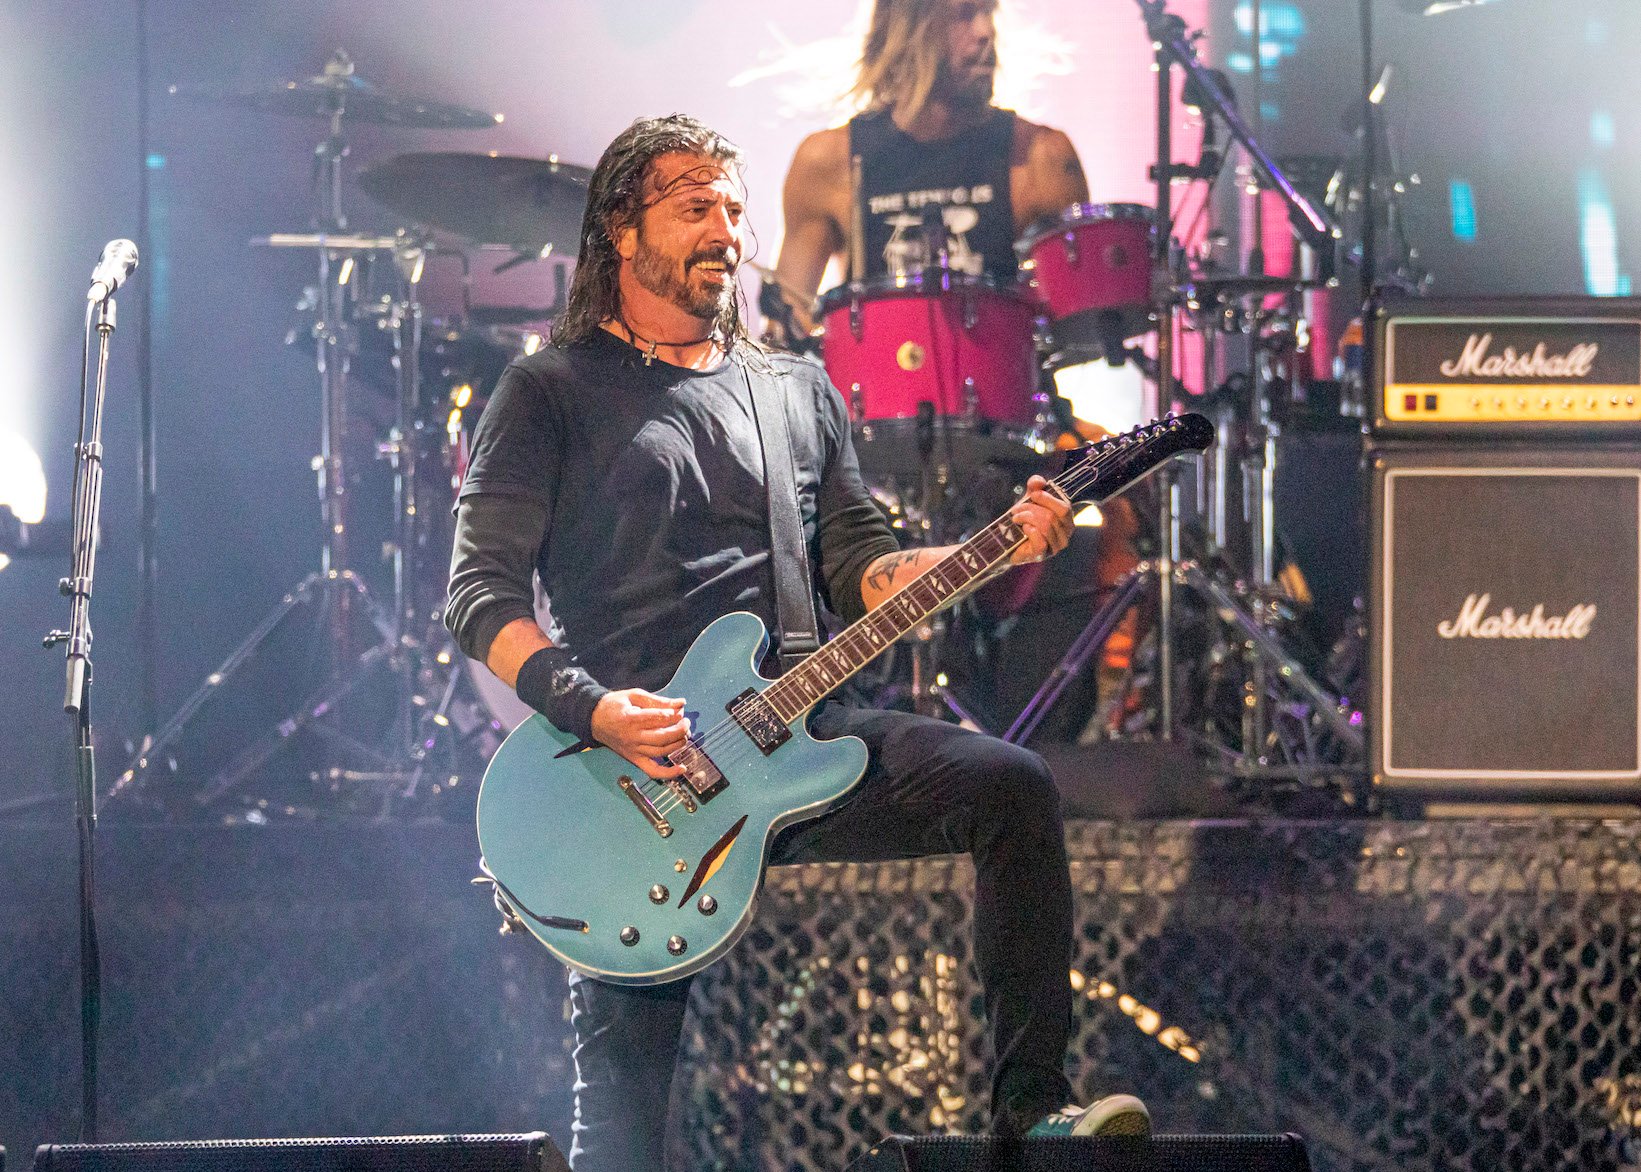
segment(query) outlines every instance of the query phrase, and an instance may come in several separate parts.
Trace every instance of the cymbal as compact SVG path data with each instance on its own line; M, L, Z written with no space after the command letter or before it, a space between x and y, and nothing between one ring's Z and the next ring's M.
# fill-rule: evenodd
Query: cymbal
M501 124L504 116L453 104L397 96L354 74L354 66L345 53L337 52L318 76L251 89L234 89L208 84L171 85L168 92L180 98L230 105L266 113L329 118L341 116L352 122L429 129L478 129Z
M1185 287L1196 300L1207 298L1232 298L1246 296L1262 296L1301 291L1322 286L1323 282L1299 278L1250 275L1198 276L1186 282Z
M391 210L420 223L481 244L502 245L533 256L551 249L565 257L576 256L591 169L558 161L555 155L546 159L456 152L420 152L403 154L363 168L358 176L361 189Z

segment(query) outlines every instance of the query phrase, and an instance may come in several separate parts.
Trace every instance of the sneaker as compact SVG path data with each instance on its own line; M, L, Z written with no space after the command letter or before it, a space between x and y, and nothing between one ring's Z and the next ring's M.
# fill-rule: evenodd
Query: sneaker
M1050 1115L1029 1129L1026 1134L1028 1138L1057 1136L1149 1137L1151 1128L1149 1112L1143 1102L1135 1096L1127 1094L1114 1094L1103 1097L1086 1107L1069 1105Z

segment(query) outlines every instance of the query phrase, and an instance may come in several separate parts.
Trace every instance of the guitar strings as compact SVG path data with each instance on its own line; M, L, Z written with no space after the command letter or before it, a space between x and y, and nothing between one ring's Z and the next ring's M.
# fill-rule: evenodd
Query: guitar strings
M1087 455L1075 465L1050 481L1070 498L1099 479L1106 463L1120 454L1131 453L1136 446L1149 442L1174 426L1171 418L1137 432L1103 441L1096 450ZM707 756L722 774L726 765L734 765L751 756L746 751L752 742L739 738L731 738L729 748L739 750L724 756L724 766L707 749L710 744L717 750L729 735L742 730L733 720L725 718L703 733L689 739L691 747ZM685 800L668 782L677 779L655 779L645 774L643 784L659 797L657 812L664 816L684 805ZM1022 536L985 565L987 569L1009 556L1026 539ZM986 526L977 537L1009 521L1009 514L1004 514ZM912 589L925 575L920 575L885 603ZM859 624L854 624L840 635L840 640L849 639ZM686 751L681 750L665 759L673 765L681 764L676 758ZM781 684L778 679L764 695ZM869 658L855 668L863 667ZM840 680L829 692L844 681Z
M1176 417L1170 416L1159 422L1101 442L1075 465L1049 481L1070 499L1097 481L1111 461L1149 443L1177 426ZM749 739L731 737L742 729L733 719L725 718L704 732L689 738L689 747L707 756L720 773L726 773L725 765L733 765L750 758L747 749L756 747ZM645 774L639 784L661 799L654 804L663 817L684 805L685 799L668 783L679 779L657 779ZM1026 540L1023 535L987 563L982 573L1011 555ZM986 525L970 542L1011 521L1007 512ZM875 647L870 655L828 690L828 695L883 650ZM868 615L839 634L839 642L858 637L857 629L872 616ZM879 605L886 606L923 580L933 567ZM664 759L671 765L682 764L676 759L688 750L680 750ZM782 684L778 679L760 695L768 701L768 694ZM724 765L708 749L709 745L723 757ZM804 708L805 713L824 696ZM734 752L722 753L726 746Z

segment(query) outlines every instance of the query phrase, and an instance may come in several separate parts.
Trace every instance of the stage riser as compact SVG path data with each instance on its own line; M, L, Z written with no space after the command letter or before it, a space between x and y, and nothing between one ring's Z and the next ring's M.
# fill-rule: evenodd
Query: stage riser
M1070 841L1078 896L1076 1036L1071 1068L1079 1095L1137 1090L1168 1132L1303 1133L1315 1168L1620 1169L1641 1159L1641 823L1469 822L1435 824L1073 824ZM546 1130L567 1139L571 1074L561 975L532 941L496 938L494 911L467 888L474 848L462 827L133 830L106 826L101 840L105 985L103 1140ZM985 1101L983 1037L968 946L969 870L959 860L777 870L757 924L737 951L699 981L685 1051L677 1154L690 1169L765 1166L835 1172L885 1134L979 1129ZM0 828L0 1036L17 1039L0 1079L0 1139L12 1153L74 1138L77 1059L72 837L58 828Z

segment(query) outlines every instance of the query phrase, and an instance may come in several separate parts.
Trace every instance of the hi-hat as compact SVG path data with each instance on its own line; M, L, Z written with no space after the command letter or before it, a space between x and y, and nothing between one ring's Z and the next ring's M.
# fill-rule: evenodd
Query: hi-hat
M429 129L480 129L501 124L504 116L454 104L416 99L391 94L373 83L355 75L353 63L344 52L338 51L318 76L250 89L233 89L211 84L171 85L170 94L190 100L205 101L282 115L331 118L344 117L351 122Z
M1193 301L1291 293L1321 286L1324 282L1293 277L1283 277L1260 275L1225 275L1196 277L1185 283Z
M553 252L566 257L576 256L591 169L558 161L555 155L546 159L453 152L422 152L403 154L363 168L358 177L361 188L387 208L415 222L456 235L476 244L501 245L532 256Z

